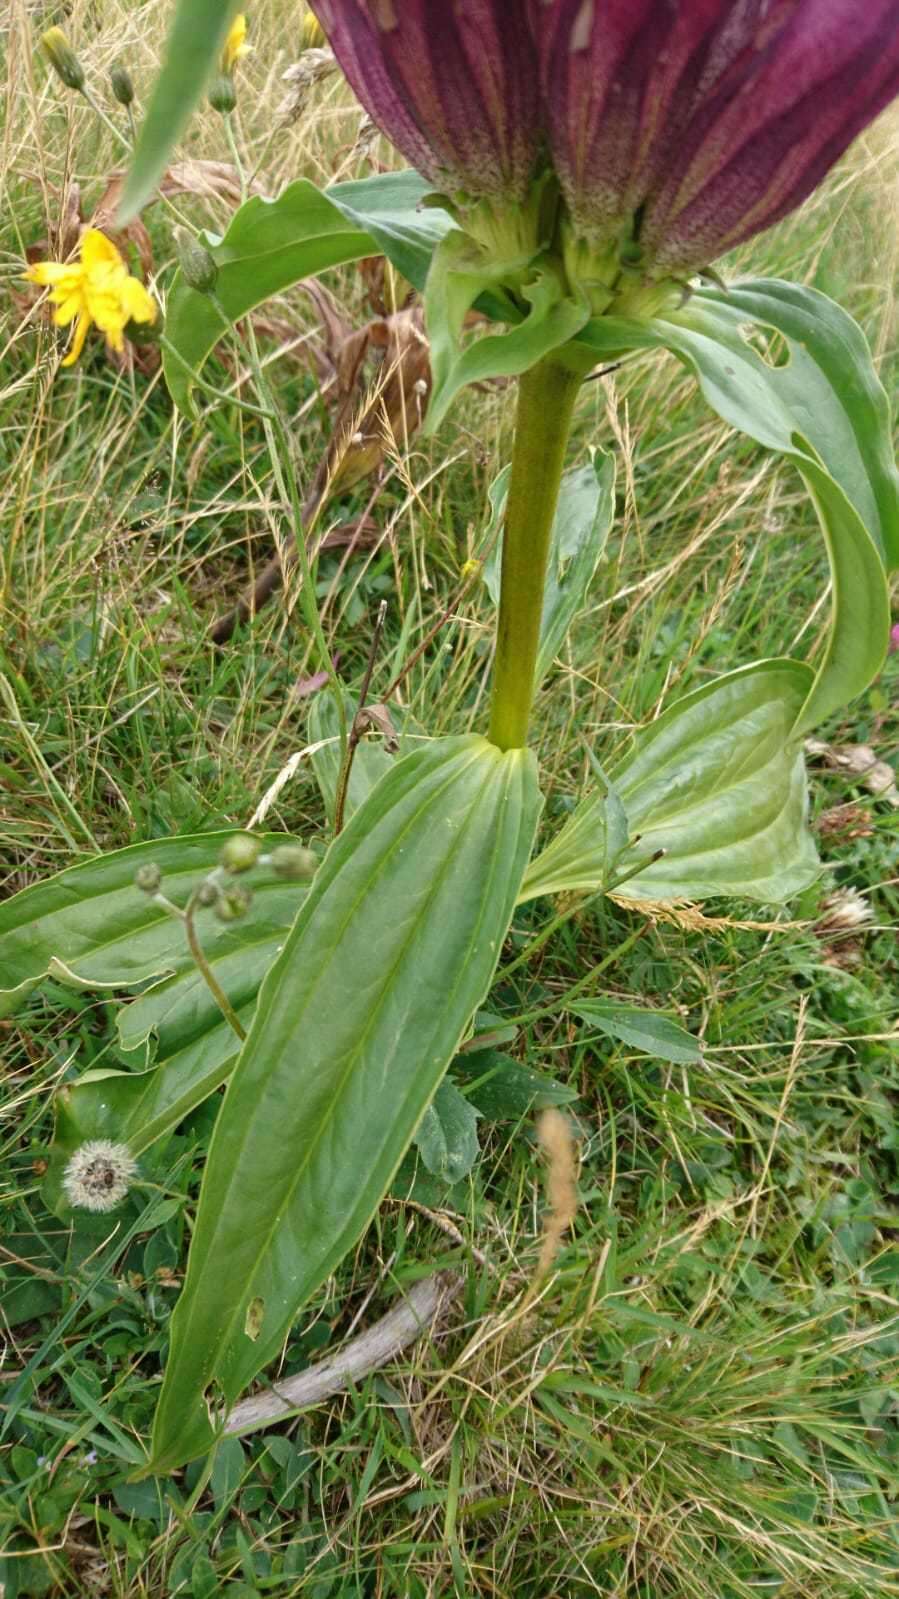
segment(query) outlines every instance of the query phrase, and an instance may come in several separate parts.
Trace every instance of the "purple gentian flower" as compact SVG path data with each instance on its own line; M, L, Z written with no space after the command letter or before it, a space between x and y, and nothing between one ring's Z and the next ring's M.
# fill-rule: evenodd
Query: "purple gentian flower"
M688 273L780 219L806 198L855 137L899 91L899 0L314 0L314 6L346 75L371 116L413 165L449 195L522 203L538 166L551 162L561 183L566 260L583 264L593 251L602 282L619 256L655 278Z
M899 0L531 0L551 148L577 232L598 243L633 219L644 259L656 269L682 272L702 265L785 216L808 196L854 138L899 91Z

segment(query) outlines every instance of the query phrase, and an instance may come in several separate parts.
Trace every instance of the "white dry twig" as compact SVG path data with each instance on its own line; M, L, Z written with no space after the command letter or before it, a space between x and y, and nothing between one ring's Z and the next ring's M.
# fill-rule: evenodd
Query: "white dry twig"
M463 1280L457 1273L443 1271L422 1279L381 1319L336 1354L317 1363L305 1371L239 1403L228 1415L224 1430L227 1435L244 1434L272 1424L301 1409L317 1403L361 1380L390 1361L396 1354L430 1330L443 1312L461 1291Z

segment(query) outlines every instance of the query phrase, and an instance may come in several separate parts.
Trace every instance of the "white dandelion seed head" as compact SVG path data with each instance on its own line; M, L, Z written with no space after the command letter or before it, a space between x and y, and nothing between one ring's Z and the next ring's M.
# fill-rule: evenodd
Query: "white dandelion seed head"
M67 1163L62 1180L62 1185L67 1198L72 1206L96 1212L110 1211L118 1205L127 1193L137 1169L137 1163L126 1145L102 1139L87 1142L78 1148Z

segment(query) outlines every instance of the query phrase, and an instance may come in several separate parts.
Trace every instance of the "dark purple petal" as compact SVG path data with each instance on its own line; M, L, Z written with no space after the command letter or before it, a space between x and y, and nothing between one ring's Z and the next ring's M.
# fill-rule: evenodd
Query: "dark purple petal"
M737 86L714 90L688 130L678 157L670 162L664 178L647 206L643 237L648 251L663 265L700 265L778 221L803 202L856 137L899 91L899 0L798 0L791 17L768 41L757 44L755 61L744 70Z
M551 151L579 232L598 241L608 236L610 229L630 216L645 197L670 150L671 130L697 98L714 28L729 7L724 0L693 0L693 4L678 4L676 0L531 0L531 16L538 43Z
M656 265L674 270L700 265L782 217L808 195L857 134L899 90L899 0L530 0L553 156L577 230L590 241L601 242L639 212L641 242Z
M314 0L314 8L345 75L370 116L415 168L442 189L464 189L474 197L499 195L523 201L533 172L539 139L539 102L536 57L526 18L526 0Z

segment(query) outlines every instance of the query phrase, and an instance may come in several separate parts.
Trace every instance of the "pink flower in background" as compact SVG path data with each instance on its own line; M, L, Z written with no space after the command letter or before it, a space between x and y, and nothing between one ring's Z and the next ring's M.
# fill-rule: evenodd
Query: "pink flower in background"
M889 647L890 653L895 653L899 652L899 622L892 626L890 633L890 638Z

